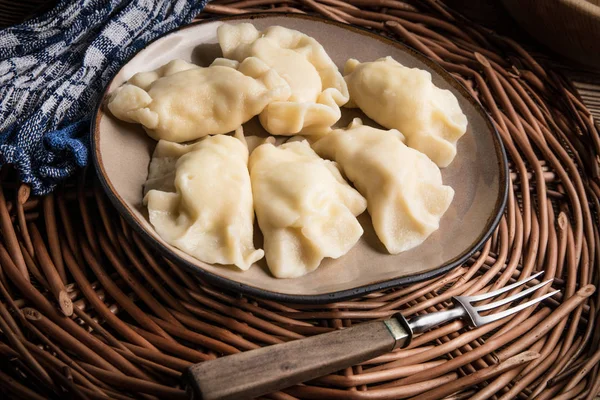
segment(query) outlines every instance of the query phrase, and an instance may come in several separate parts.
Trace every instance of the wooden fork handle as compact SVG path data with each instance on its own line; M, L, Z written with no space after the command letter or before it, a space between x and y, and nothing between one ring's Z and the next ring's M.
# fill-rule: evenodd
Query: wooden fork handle
M384 321L377 321L360 324L356 326L282 344L278 344L216 359L194 365L186 371L187 389L192 399L212 400L247 399L253 398L269 393L337 371L386 353L397 347L401 346L409 340L411 335L405 327L395 319Z

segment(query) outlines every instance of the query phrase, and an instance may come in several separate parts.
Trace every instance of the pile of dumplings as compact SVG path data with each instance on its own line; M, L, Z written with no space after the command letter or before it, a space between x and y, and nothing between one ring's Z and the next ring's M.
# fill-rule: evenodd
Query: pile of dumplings
M138 73L112 94L107 105L112 114L123 121L141 124L149 136L158 141L150 164L144 198L151 224L165 241L203 262L230 265L246 270L265 256L272 275L278 278L298 278L318 268L324 258L340 258L356 244L364 232L356 217L368 209L376 234L389 253L396 254L416 247L437 229L454 196L453 188L443 185L440 167L447 167L456 155L457 140L466 132L467 120L452 92L435 87L427 71L406 67L389 57L369 62L348 59L343 76L319 42L303 33L276 25L259 32L251 23L223 24L216 31L223 56L206 68L176 59L156 70ZM250 152L241 125L256 116L268 134L295 137L278 146L270 136ZM341 107L356 107L386 130L368 126L357 118L345 129L333 129L341 114ZM256 249L253 242L255 214L264 238L264 249Z

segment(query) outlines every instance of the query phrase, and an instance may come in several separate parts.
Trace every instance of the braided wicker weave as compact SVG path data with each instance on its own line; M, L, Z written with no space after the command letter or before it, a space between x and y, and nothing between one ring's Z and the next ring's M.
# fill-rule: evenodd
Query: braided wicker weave
M600 330L596 328L600 295L593 290L600 280L600 237L598 233L600 137L590 115L567 80L536 62L519 44L462 19L459 15L435 0L408 2L385 0L250 0L242 1L213 1L199 18L261 10L318 13L339 21L360 25L405 42L439 62L472 92L490 113L504 141L510 159L512 176L507 210L494 236L468 263L437 279L344 302L320 306L284 304L244 297L209 286L152 253L111 208L90 171L46 198L35 198L4 169L0 194L0 299L1 363L0 388L11 396L35 399L70 396L87 399L185 398L179 374L190 364L224 355L312 335L387 316L399 310L407 316L444 309L452 295L465 295L493 290L543 269L562 294L534 309L525 310L509 320L470 330L460 321L453 322L417 337L408 349L395 351L344 371L268 396L275 399L309 398L314 399L485 398L592 399L600 390Z

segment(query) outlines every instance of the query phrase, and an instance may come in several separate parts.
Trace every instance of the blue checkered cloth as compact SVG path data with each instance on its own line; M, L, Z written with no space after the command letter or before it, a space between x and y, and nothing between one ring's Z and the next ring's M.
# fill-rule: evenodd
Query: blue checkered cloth
M60 182L87 164L89 156L89 137L90 118L104 87L125 61L154 38L192 20L206 4L208 0L61 0L54 9L39 17L0 31L0 165L13 164L20 173L20 179L31 186L34 193L39 195L49 193Z

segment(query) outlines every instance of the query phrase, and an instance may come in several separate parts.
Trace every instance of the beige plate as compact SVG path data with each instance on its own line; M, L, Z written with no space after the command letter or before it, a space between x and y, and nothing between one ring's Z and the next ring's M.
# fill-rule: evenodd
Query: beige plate
M137 54L119 71L107 88L108 94L137 72L154 69L177 57L202 65L207 65L220 54L215 29L225 21L234 23L252 21L260 30L274 24L300 30L319 41L340 68L350 56L366 62L390 55L406 66L422 68L431 72L435 84L454 93L468 118L469 128L459 143L457 156L452 165L442 171L444 183L453 187L456 192L453 202L441 221L441 228L416 249L394 256L387 254L374 233L367 212L359 218L366 233L349 253L337 260L326 259L317 270L301 278L277 279L271 276L263 260L244 273L230 266L211 265L198 261L164 242L149 224L146 211L142 204L142 192L155 142L144 133L140 126L120 122L105 111L106 93L98 108L92 134L93 155L100 179L110 199L129 223L167 257L217 284L249 294L289 302L326 302L348 298L394 286L406 284L438 275L461 264L483 244L497 225L505 205L507 189L507 162L499 137L483 109L460 84L439 66L406 46L363 30L314 17L277 14L256 14L203 22L190 25L159 38ZM246 135L265 135L254 120L246 124ZM352 116L345 109L345 123ZM257 247L262 243L258 237Z

